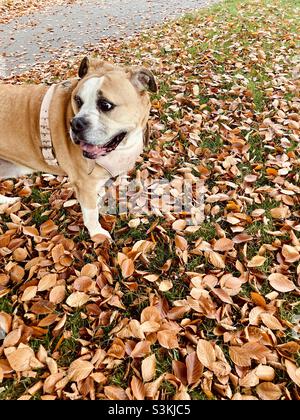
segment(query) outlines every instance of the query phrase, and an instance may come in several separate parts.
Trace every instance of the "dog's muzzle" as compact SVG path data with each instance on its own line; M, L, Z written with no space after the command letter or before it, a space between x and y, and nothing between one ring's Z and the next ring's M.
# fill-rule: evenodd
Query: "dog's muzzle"
M124 140L127 134L127 132L121 132L106 143L103 145L96 145L92 144L82 141L79 142L80 148L82 149L84 157L91 159L96 159L101 156L104 156L116 149L119 144Z

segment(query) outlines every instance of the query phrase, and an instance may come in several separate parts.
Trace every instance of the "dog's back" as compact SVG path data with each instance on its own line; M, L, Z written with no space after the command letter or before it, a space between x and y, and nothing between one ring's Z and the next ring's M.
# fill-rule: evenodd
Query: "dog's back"
M39 143L36 137L39 136L39 112L41 102L47 88L45 85L20 85L0 84L0 157L4 160L22 165L28 165L28 149L34 153L38 147Z

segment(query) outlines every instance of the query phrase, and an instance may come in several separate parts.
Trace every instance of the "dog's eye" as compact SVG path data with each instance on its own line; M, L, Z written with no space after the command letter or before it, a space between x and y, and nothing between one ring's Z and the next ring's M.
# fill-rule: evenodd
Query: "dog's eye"
M74 100L76 104L79 109L82 107L83 103L82 99L78 96L76 96L75 95Z
M111 103L105 100L101 99L100 99L97 104L98 107L100 111L104 112L108 112L112 110L115 106Z

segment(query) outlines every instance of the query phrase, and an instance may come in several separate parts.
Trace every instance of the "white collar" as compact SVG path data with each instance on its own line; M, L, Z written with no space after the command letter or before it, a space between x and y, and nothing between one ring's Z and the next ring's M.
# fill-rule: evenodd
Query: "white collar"
M51 85L47 91L43 99L40 111L40 126L41 148L42 154L44 158L46 163L50 166L59 166L54 151L52 142L50 126L49 119L49 110L53 96L56 85Z

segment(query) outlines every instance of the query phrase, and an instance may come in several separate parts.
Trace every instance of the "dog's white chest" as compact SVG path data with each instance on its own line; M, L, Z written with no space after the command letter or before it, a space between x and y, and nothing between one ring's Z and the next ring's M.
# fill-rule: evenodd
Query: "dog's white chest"
M116 149L105 156L99 158L95 161L110 173L113 177L121 175L126 173L134 167L137 159L143 152L143 133L141 129L139 131L131 134L126 141L121 143Z

